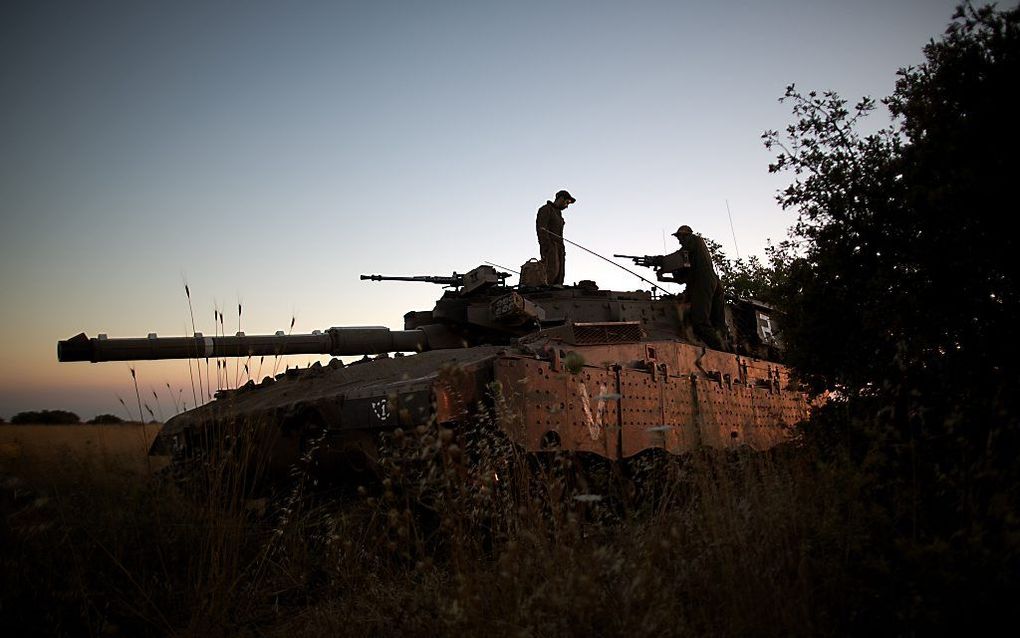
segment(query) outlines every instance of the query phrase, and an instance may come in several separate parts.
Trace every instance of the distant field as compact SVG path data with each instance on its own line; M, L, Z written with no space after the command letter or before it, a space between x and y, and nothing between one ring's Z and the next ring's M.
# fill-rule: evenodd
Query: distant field
M86 465L107 470L143 474L163 466L163 460L146 456L149 446L162 426L158 424L74 425L5 425L0 425L0 470L12 471L21 468L59 468L66 465Z

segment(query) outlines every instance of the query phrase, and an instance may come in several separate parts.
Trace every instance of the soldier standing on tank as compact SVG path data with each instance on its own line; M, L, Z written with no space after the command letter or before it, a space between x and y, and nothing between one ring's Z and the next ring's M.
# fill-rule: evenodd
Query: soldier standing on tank
M728 333L725 322L723 290L714 268L710 252L703 238L694 234L690 226L683 225L672 235L677 238L682 249L688 251L691 267L687 280L687 297L691 304L690 315L694 332L708 347L719 350L723 347L719 335Z
M545 266L548 285L563 285L565 272L565 250L563 238L564 219L561 214L568 206L576 201L566 190L558 191L553 201L549 201L538 209L536 223L541 259Z

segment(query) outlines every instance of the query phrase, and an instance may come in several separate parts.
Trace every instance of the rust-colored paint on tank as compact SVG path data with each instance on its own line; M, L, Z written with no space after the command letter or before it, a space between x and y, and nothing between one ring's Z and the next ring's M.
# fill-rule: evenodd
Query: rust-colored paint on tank
M564 369L556 371L551 362L513 356L498 358L495 365L495 377L503 393L503 404L507 410L501 417L512 440L529 452L556 448L593 453L612 458L617 457L619 426L619 404L614 397L616 390L616 372L587 366L575 375ZM550 440L549 433L554 433L555 437Z
M793 425L807 417L808 405L802 393L782 388L788 380L786 370L778 364L761 362L677 342L657 342L624 346L590 347L567 351L581 356L585 360L620 362L599 365L585 364L579 370L555 369L554 362L510 356L498 358L494 373L503 393L504 421L513 440L530 452L548 449L551 440L563 449L591 452L610 458L625 458L656 447L678 455L705 446L721 449L748 446L761 451L790 439Z

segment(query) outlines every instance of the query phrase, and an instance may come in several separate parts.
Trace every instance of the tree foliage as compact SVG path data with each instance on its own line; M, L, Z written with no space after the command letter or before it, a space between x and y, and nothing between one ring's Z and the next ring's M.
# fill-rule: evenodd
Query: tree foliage
M753 255L748 258L730 259L723 250L721 244L711 239L703 237L710 251L713 263L726 295L730 297L755 299L769 303L776 303L780 283L786 276L784 255L774 247L770 246L767 250L768 263L764 263L758 256Z
M769 171L791 173L793 182L778 194L778 202L798 215L790 240L777 249L787 275L777 281L790 362L816 391L836 391L805 433L864 472L887 536L875 540L886 570L890 560L901 572L891 599L899 602L899 621L956 618L967 612L984 613L1002 602L1006 585L1015 586L1020 567L1018 430L1016 376L1012 366L1012 327L1020 313L1016 284L1017 236L1003 227L1004 212L1012 210L1012 186L1020 170L1015 150L1020 138L1014 91L1020 72L1020 11L960 6L943 38L926 45L922 65L900 70L894 94L884 100L894 123L869 135L860 132L862 120L877 108L868 97L852 105L834 92L801 92L791 85L781 100L792 105L794 122L782 132L766 131L765 145L778 153ZM935 600L949 596L955 606L939 610Z

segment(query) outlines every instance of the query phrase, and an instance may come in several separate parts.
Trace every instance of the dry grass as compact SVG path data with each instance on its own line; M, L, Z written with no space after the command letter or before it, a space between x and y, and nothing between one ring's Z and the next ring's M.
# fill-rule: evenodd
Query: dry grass
M811 635L837 633L842 612L837 605L854 503L850 493L833 500L833 479L792 449L767 455L702 453L685 459L650 459L628 467L630 475L567 455L538 460L517 455L487 422L463 431L446 430L433 424L391 437L383 448L381 480L345 497L325 492L303 464L295 468L296 480L281 494L263 501L249 498L251 469L261 467L266 448L254 436L208 457L183 483L140 479L135 474L100 471L101 455L62 459L59 473L21 465L22 474L6 473L2 493L0 617L21 635L251 635L255 636L420 635L558 636L563 635Z
M63 425L0 425L0 471L17 474L35 468L51 470L66 465L89 463L119 473L124 472L140 476L160 467L161 459L147 459L148 449L160 428L161 424L147 424L128 423L97 425L85 424Z

